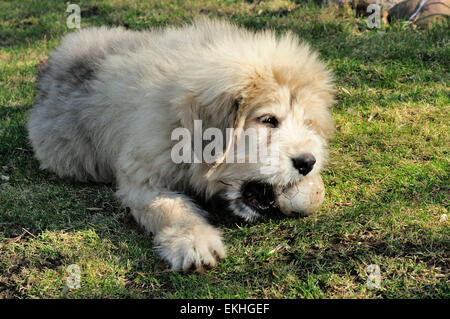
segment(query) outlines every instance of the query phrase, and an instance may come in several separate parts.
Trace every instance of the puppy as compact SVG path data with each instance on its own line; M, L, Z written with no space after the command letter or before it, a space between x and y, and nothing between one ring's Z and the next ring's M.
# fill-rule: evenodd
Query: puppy
M278 37L271 31L251 32L224 21L202 19L188 25L141 32L126 31L120 28L90 28L69 34L51 55L47 64L40 72L36 99L28 123L29 137L42 169L47 169L61 176L81 181L115 182L118 188L117 195L123 205L129 207L136 221L153 234L156 248L173 270L186 270L193 267L213 266L226 255L221 233L207 222L206 214L192 198L210 199L214 194L225 198L232 212L248 220L253 220L275 205L274 188L290 186L309 174L317 174L327 162L327 142L334 129L329 109L333 102L332 75L314 52L291 33ZM266 153L265 160L249 161L247 154L242 161L228 161L227 156L242 137L250 128L262 133L256 140L258 154L262 141L277 148L276 156ZM174 133L179 128L194 136L198 131L196 123L201 123L203 132L212 129L232 137L213 153L213 161L198 160L208 141L193 139L181 142ZM174 150L181 145L191 161L179 161ZM271 159L270 169L264 169Z

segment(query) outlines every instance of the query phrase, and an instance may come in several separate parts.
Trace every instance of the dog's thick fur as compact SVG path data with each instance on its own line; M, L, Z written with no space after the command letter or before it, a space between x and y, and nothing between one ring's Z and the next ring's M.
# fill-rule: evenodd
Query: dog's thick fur
M51 170L60 176L82 181L117 182L117 194L124 206L130 207L137 222L153 233L158 252L175 270L214 264L226 255L220 232L206 222L206 214L191 198L189 194L207 199L217 194L228 200L234 213L250 220L259 214L243 203L241 193L242 185L248 181L259 180L272 185L290 185L303 177L292 165L292 158L303 152L314 153L316 163L311 174L319 172L327 161L327 140L333 130L333 122L328 109L333 102L333 87L331 74L308 46L289 33L280 37L269 31L254 33L222 21L200 20L195 23L178 28L173 27L145 32L135 32L117 28L91 28L69 34L52 54L40 74L35 105L30 113L29 136L42 168ZM203 128L214 127L224 130L228 127L243 128L264 126L260 119L268 114L274 114L279 120L279 132L275 138L280 142L280 159L275 171L270 174L261 174L259 163L175 164L171 158L171 149L178 142L170 139L174 128L183 127L193 131L193 120L203 120Z

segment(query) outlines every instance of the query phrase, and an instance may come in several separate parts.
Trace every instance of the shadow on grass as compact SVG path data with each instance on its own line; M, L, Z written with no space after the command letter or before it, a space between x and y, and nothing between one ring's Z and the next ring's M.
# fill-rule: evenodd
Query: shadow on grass
M370 263L370 259L375 256L391 258L413 258L434 267L440 267L445 274L449 268L448 241L441 239L432 239L423 233L420 241L411 240L409 234L422 232L414 226L406 226L398 238L390 238L379 232L372 230L367 218L380 204L377 198L344 209L337 214L313 216L299 221L299 226L294 228L293 223L285 223L286 219L279 216L265 218L254 226L269 223L283 231L277 241L282 240L293 243L300 239L310 243L306 252L295 248L279 254L277 263L278 267L295 265L298 278L306 282L311 275L332 274L350 275L355 278L355 282L363 284L365 280L354 266L355 262ZM70 222L62 218L60 209L51 209L56 203L46 202L48 198L44 195L43 202L35 202L35 206L43 208L41 214L36 211L32 219L24 219L22 213L11 213L6 220L0 216L0 232L11 235L13 240L20 236L19 240L32 239L43 231L56 231L73 232L94 229L101 240L106 240L116 246L124 241L141 250L152 250L151 238L135 223L126 209L122 209L114 197L114 187L110 185L102 185L86 183L77 183L61 180L46 172L32 172L38 169L38 164L28 152L22 159L34 163L24 173L31 177L23 183L40 184L46 178L44 186L53 189L63 189L62 196L68 189L72 200L76 202L75 208L63 205L61 210L68 211L75 209L75 213L70 213ZM163 271L165 267L161 260L152 252L150 259L142 260L131 252L122 250L119 254L126 254L125 260L137 258L127 275L132 279L140 272L146 273L160 281L166 283L166 293L174 286L172 275ZM38 264L41 269L55 269L69 261L66 256L42 254L31 259L16 256L15 266L7 271L10 275L31 264ZM232 281L234 275L247 273L247 269L259 268L258 274L272 279L274 267L250 258L244 268L229 269L223 279ZM239 219L226 215L216 207L216 212L213 216L213 223L231 233L239 227L250 227ZM243 245L258 246L265 236L260 235L240 241ZM9 295L19 296L16 283L10 280L4 283ZM411 197L399 192L396 197L382 203L388 207L401 197L411 201ZM328 244L323 248L317 248L313 243L315 238L326 238ZM349 232L341 226L355 224L356 231L349 236L343 234ZM319 280L317 286L326 292L327 284ZM192 276L181 276L176 280L190 282ZM383 297L393 297L387 292L380 291L376 294ZM27 202L19 203L15 202L15 207L26 208ZM430 286L430 290L443 289L440 283L438 287ZM373 232L374 236L366 237L365 232ZM11 182L13 186L23 182L18 180ZM60 220L60 224L55 224L53 220ZM301 234L295 234L296 229L300 230Z

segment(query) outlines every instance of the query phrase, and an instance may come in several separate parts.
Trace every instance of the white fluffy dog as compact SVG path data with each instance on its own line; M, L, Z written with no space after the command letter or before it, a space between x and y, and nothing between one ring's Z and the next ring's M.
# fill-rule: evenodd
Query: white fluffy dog
M273 187L287 186L299 181L303 176L320 172L327 160L327 141L334 128L329 109L333 102L333 86L331 74L313 51L290 33L279 37L269 31L254 33L226 22L203 19L179 28L172 27L144 32L127 31L120 28L90 28L67 35L40 72L35 107L30 111L29 137L42 168L51 170L60 176L82 181L117 182L117 194L124 206L130 207L137 222L154 235L155 244L161 256L176 270L215 265L226 253L220 232L207 222L205 212L194 202L193 197L207 200L216 194L226 199L232 211L248 220L254 219L274 204ZM277 128L277 132L268 138L279 144L278 162L270 173L261 173L261 163L230 163L218 159L216 163L175 163L171 155L172 149L177 142L170 137L174 129L182 127L193 133L195 120L202 120L203 129L217 128L225 132L226 128Z

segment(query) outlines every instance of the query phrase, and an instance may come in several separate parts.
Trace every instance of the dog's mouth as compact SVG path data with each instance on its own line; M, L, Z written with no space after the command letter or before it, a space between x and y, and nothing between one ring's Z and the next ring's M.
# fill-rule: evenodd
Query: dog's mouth
M250 181L243 185L241 191L242 197L244 204L253 210L257 212L262 214L267 213L276 208L276 203L274 190L272 185L266 183L254 181Z

